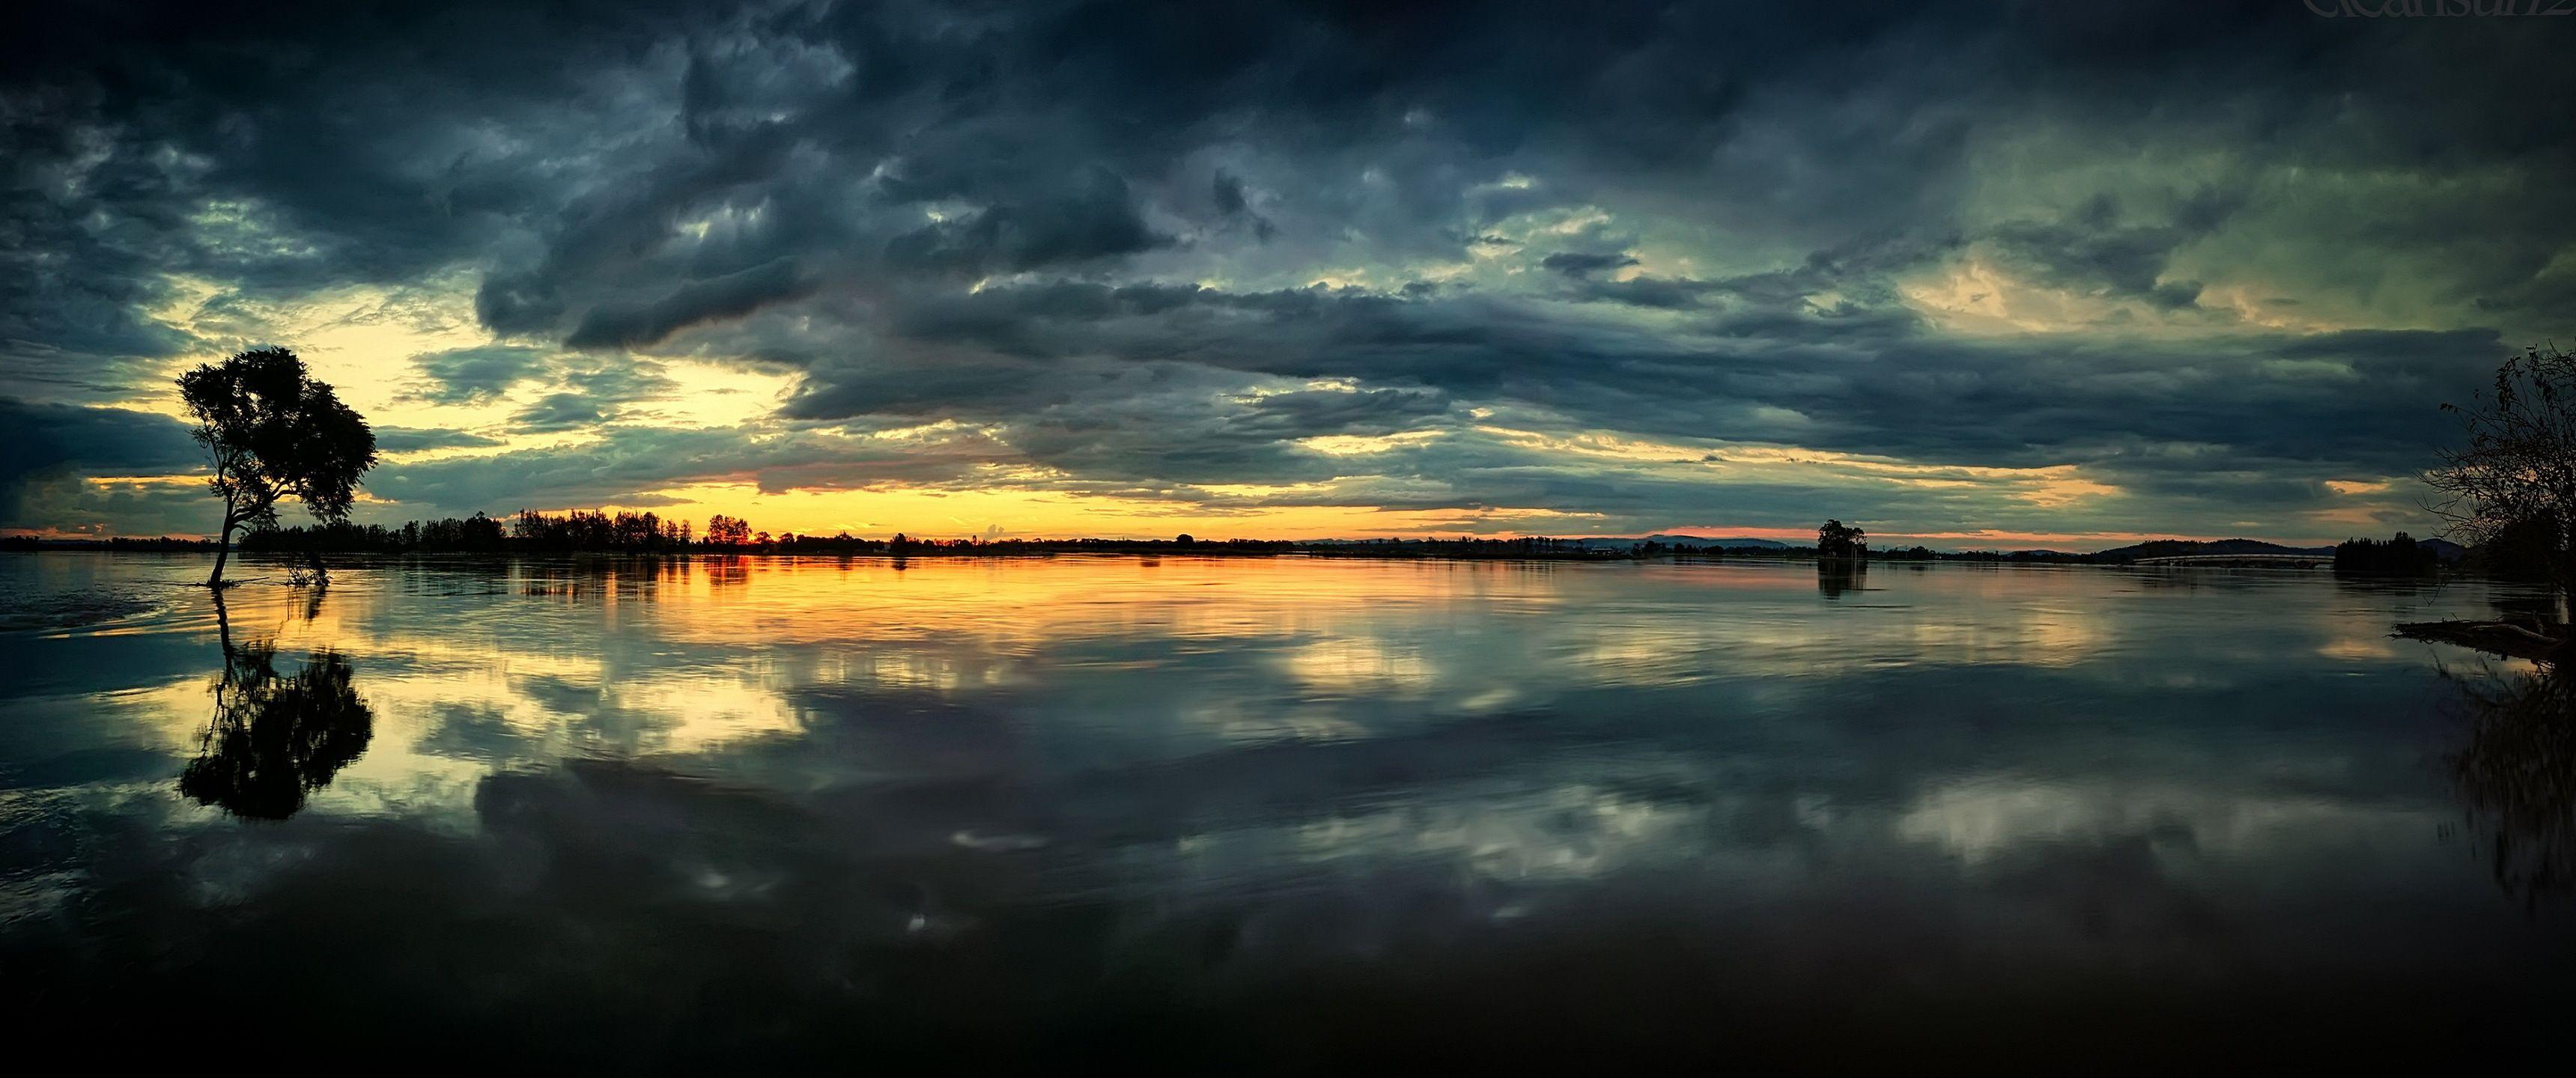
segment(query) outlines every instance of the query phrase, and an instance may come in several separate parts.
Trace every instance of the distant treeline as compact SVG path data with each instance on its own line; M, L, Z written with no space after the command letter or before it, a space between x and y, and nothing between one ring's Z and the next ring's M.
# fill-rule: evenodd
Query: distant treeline
M2334 567L2338 575L2428 577L2451 571L2468 575L2540 582L2552 579L2554 546L2547 521L2531 521L2506 527L2486 543L2469 549L2439 539L2419 540L2402 531L2386 542L2355 538L2338 545L2334 552Z
M1594 538L1394 538L1347 540L1204 540L1185 534L1169 539L1034 539L1010 538L916 539L900 533L887 539L758 531L745 519L718 514L700 531L689 522L645 512L576 511L559 514L524 511L502 519L486 515L411 522L398 527L336 523L262 528L243 535L242 550L273 553L470 554L568 553L648 556L697 553L766 553L811 555L988 556L1094 553L1461 559L1776 561L1819 561L1818 546L1761 545L1717 546L1644 539L1629 541ZM2401 533L2390 541L2351 539L2331 551L2338 574L2431 576L2448 561L2463 571L2513 577L2537 572L2508 536L2474 551ZM2289 548L2249 539L2211 541L2158 540L2094 553L2029 550L1936 551L1920 545L1871 551L1861 555L1873 561L2120 565L2159 557L2328 553L2325 548ZM181 538L54 542L16 536L0 541L0 550L64 546L129 551L195 551L213 548L206 540Z
M1594 541L1537 537L1498 539L1386 539L1349 541L1201 540L1185 533L1172 539L914 538L900 532L888 539L754 530L744 519L717 514L700 534L688 522L661 518L653 513L576 511L560 515L524 511L504 520L485 515L408 523L398 528L347 523L274 527L246 533L240 542L243 550L277 553L437 553L566 552L623 554L734 553L945 555L1012 555L1062 552L1360 556L1377 557L1618 559L1696 553L1659 542L1606 547ZM1707 556L1812 556L1812 547L1726 552L1708 549Z
M2334 553L2334 571L2339 575L2400 576L2434 576L2439 574L2441 563L2440 553L2436 548L2419 543L2407 533L2400 532L2387 542L2355 538L2338 545Z
M699 532L688 522L644 512L575 511L562 514L525 511L503 519L485 515L412 522L397 528L346 523L273 527L244 534L243 550L277 553L603 553L607 554L726 553L953 555L1007 556L1052 553L1167 553L1392 558L1610 560L1669 557L1699 560L1816 560L1821 554L1816 546L1719 547L1651 540L1620 542L1589 538L1392 538L1349 540L1207 540L1183 534L1171 539L1041 539L1003 538L918 539L899 533L886 539L757 530L745 519L718 514ZM1919 546L1868 552L1865 556L1878 561L1951 561L2076 564L2093 560L2091 555L2043 551L1938 552Z
M2533 581L2547 581L2553 579L2576 579L2576 565L2552 565L2553 560L2568 557L2554 533L2555 523L2543 518L2532 518L2503 527L2488 542L2466 552L2460 566L2465 570L2504 578Z
M78 548L141 552L191 552L212 550L215 544L211 540L188 537L117 537L99 540L49 541L32 536L0 536L0 550L32 551L53 547L68 546Z

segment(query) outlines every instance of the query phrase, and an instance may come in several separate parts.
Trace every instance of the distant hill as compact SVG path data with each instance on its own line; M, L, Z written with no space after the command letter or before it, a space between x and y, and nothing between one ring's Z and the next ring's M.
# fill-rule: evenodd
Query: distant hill
M2237 538L2212 541L2157 540L2097 552L2091 556L2097 563L2121 564L2152 558L2192 556L2295 555L2332 556L2334 547L2292 547L2256 540Z
M1670 546L1721 547L1731 549L1788 549L1792 544L1766 539L1746 537L1709 537L1668 534L1647 535L1642 541L1660 542Z
M2441 561L2447 562L2458 561L2466 556L2470 549L2454 542L2438 538L2418 539L2418 546L2433 550Z

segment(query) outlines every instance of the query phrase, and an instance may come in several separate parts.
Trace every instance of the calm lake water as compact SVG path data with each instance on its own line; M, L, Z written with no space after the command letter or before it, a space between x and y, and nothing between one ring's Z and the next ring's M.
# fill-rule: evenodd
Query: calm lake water
M2483 616L2536 597L2483 583L2365 588L2318 573L1875 565L1861 580L1821 579L1814 566L1134 559L394 563L343 570L317 595L254 560L218 615L198 557L0 554L0 974L27 1029L110 1020L207 1054L400 1046L401 1056L668 1067L803 1055L851 1069L960 1062L1270 1072L1369 1064L1732 1063L1758 1070L1991 1061L2125 1068L2173 1057L2487 1052L2516 1040L2561 1038L2576 911L2557 894L2570 857L2568 728L2511 713L2532 668L2388 635L2392 622Z

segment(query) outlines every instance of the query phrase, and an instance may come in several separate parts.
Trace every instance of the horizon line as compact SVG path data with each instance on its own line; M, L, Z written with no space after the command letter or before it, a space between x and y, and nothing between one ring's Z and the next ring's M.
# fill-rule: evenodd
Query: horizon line
M898 529L878 538L845 530L828 535L815 532L789 533L808 538L850 537L888 542L897 533L914 540L1042 543L1105 542L1172 542L1180 535L1190 535L1194 543L1220 545L1235 541L1307 544L1346 544L1376 542L1505 541L1543 539L1565 542L1617 540L1645 541L1657 535L1717 541L1757 540L1793 546L1814 545L1813 530L1779 527L1711 528L1684 526L1621 534L1422 532L1321 536L1199 536L1186 532L1171 534L1025 534L982 532L914 532ZM2289 547L2332 546L2344 540L2319 537L2288 539L2243 534L2195 535L2180 533L2061 533L1970 530L1921 532L1873 532L1867 538L1879 551L1921 546L1944 553L2029 551L2088 554L2151 542L2193 542L2254 541ZM0 538L66 543L143 542L169 540L212 543L216 537L206 533L118 534L76 532L51 528L0 527ZM491 518L505 521L518 514Z

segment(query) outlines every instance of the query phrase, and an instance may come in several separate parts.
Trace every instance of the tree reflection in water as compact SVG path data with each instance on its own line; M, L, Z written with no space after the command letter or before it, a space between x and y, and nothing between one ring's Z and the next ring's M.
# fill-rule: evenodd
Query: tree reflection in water
M337 652L318 651L292 673L280 673L274 643L233 644L222 594L214 595L225 665L213 688L216 708L197 758L189 763L177 781L179 790L193 799L249 819L285 819L303 807L309 794L328 785L338 771L364 753L372 736L373 712L353 688L351 667ZM318 588L305 611L308 620L318 608L321 596Z
M2563 660L2536 662L2530 670L2493 679L2454 678L2461 688L2460 709L2468 729L2462 748L2449 759L2452 782L2467 812L2469 832L2483 856L2489 857L2497 884L2532 908L2566 894L2576 882L2576 683Z
M1867 561L1848 558L1818 559L1817 568L1819 593L1828 600L1838 600L1846 593L1863 589L1866 584Z

